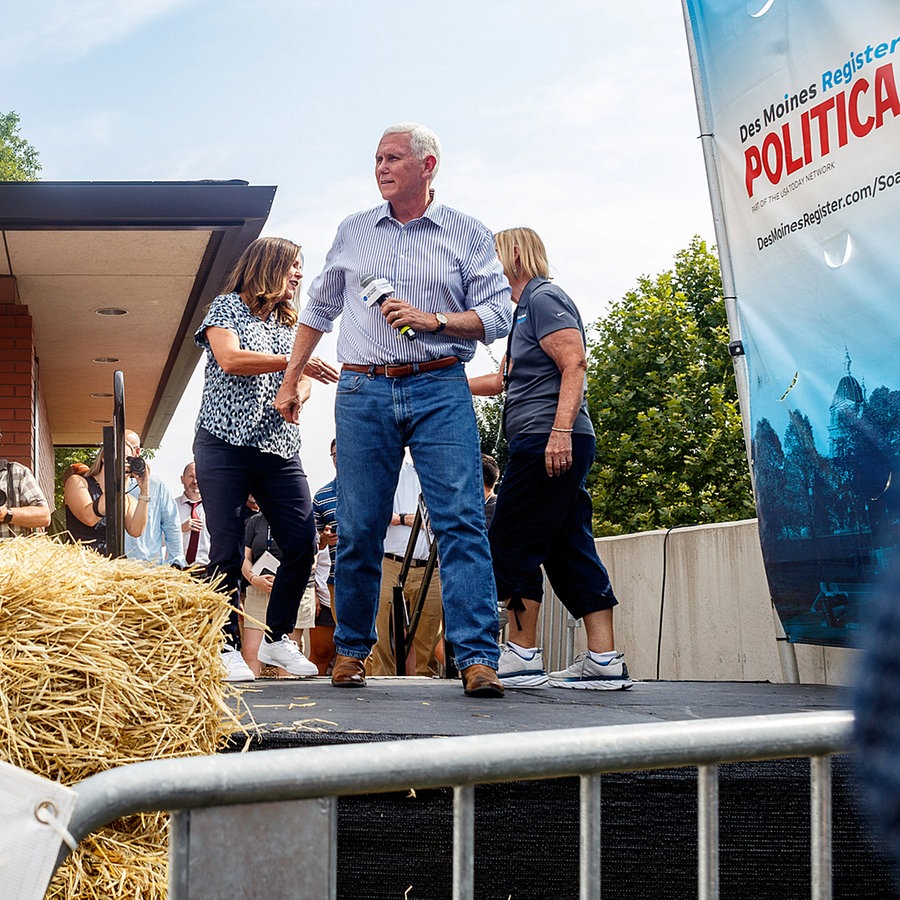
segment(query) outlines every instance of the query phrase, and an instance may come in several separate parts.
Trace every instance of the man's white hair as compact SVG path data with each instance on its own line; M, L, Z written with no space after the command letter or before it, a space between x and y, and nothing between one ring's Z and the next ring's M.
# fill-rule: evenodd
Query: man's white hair
M391 134L410 134L410 148L417 159L423 159L430 154L436 158L436 164L432 174L432 179L436 176L441 160L441 147L439 138L432 130L425 126L417 123L401 123L387 127L381 137Z

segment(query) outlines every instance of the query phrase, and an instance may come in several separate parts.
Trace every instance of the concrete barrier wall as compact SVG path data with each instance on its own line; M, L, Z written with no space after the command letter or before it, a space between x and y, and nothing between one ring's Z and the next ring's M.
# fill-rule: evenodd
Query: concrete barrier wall
M618 649L626 652L630 673L639 679L721 681L784 681L773 614L760 548L756 519L730 523L690 527L597 539L598 551L607 567L620 604L616 610L615 625ZM851 684L857 650L790 644L795 650L801 683ZM575 629L575 652L584 649L584 629Z

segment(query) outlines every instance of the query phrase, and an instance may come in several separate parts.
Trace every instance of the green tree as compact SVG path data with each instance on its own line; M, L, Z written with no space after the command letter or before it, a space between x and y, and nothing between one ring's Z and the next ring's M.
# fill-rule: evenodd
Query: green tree
M55 508L60 508L64 503L64 479L66 472L70 466L76 463L81 463L90 466L97 454L99 448L55 447L54 451L55 461L55 491L54 496Z
M501 476L505 469L508 456L508 444L502 429L502 421L505 398L505 393L494 397L473 397L474 405L482 452L491 455L499 465ZM485 347L487 354L493 363L495 373L500 370L500 362L489 347Z
M35 181L41 169L38 151L26 140L18 135L20 118L16 112L11 111L0 115L0 181Z
M505 436L502 432L501 424L505 394L495 397L474 397L474 404L482 452L489 454L496 460L500 468L501 474L505 469L508 456L508 446Z
M589 478L597 534L619 534L683 525L731 521L755 515L733 369L728 350L729 339L717 257L698 236L676 256L674 268L652 278L646 276L590 330L588 369L588 397L597 436L597 460Z

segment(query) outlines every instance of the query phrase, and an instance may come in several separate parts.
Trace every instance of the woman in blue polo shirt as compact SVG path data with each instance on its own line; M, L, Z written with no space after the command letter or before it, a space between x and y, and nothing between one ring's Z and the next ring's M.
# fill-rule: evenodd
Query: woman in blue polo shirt
M529 228L514 228L495 234L496 248L517 307L501 372L469 379L473 394L492 395L507 391L503 420L510 451L489 533L498 597L509 609L508 642L502 647L498 674L503 685L511 687L539 687L546 683L559 688L615 690L632 686L622 654L615 651L612 608L617 604L607 573L596 551L592 530L592 506L585 482L595 454L595 439L585 397L585 332L580 316L570 296L550 281L546 251L540 237ZM535 639L543 590L542 565L557 596L573 616L584 621L588 649L566 669L548 674Z

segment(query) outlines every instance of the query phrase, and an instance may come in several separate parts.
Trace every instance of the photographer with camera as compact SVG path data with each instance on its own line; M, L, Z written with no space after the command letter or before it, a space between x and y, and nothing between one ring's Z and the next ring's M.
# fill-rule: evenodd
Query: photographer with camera
M183 547L180 519L176 501L167 486L156 476L151 475L149 485L148 517L146 526L141 536L136 538L126 533L125 540L125 554L128 558L143 560L156 565L166 564L184 568L186 563ZM137 450L137 454L128 460L133 475L147 464L142 456L141 438L136 432L126 429L124 436L126 441ZM138 497L139 487L133 482L126 490L126 496Z
M34 529L48 527L50 520L50 510L46 500L30 470L20 463L0 458L0 539L25 534Z
M75 475L66 481L64 490L67 529L75 540L89 545L102 554L108 555L106 528L106 498L104 494L104 453L101 449L86 475ZM147 525L150 496L150 469L142 458L143 471L138 473L139 464L132 469L134 459L139 457L139 447L125 437L126 473L136 481L139 489L136 497L125 493L125 532L132 537L140 537Z

